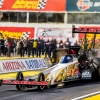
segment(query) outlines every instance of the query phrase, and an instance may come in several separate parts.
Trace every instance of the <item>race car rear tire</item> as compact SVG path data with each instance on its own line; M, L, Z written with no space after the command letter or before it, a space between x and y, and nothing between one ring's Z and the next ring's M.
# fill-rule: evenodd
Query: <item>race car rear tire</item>
M45 81L45 77L43 73L39 73L37 80L38 82ZM44 86L40 86L39 84L38 89L40 91L44 90L45 87Z
M95 78L99 79L100 81L100 58L94 58L92 61L92 66L94 67L96 75L95 74Z
M98 74L98 78L100 81L100 65L99 65L97 70Z
M22 72L18 72L16 76L16 80L20 81L25 79L24 78L24 77ZM17 90L21 90L22 85L16 85Z

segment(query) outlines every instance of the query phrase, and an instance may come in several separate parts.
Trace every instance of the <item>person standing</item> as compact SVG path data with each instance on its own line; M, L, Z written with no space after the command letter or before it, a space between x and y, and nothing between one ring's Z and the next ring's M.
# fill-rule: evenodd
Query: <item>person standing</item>
M25 45L24 49L25 47L25 51L24 51L26 55L28 50L26 49L28 49L27 45L28 47L27 42L28 44L28 38L24 40Z
M13 55L16 55L16 42L15 38L12 42L12 51Z
M22 38L19 42L19 49L20 57L24 57L24 43Z
M77 40L76 40L74 44L74 46L80 46Z
M49 56L50 58L50 52L49 54L50 48L50 44L49 39L48 39L45 44L45 57Z
M45 42L42 37L41 42L41 52L43 56L44 54L44 48Z
M37 41L36 38L33 42L32 56L34 57L35 54L36 56L37 45Z
M59 43L59 48L63 48L64 46L62 39Z
M20 50L19 46L20 47L19 41L20 43L20 39L17 39L16 42L16 52L18 56L20 54L19 50Z
M30 56L32 52L33 44L33 40L32 39L28 41L27 44L28 57L30 57Z
M8 41L6 39L4 42L4 55L7 56L8 46Z
M38 38L37 43L37 48L36 55L37 57L41 57L41 48L42 44L40 38Z
M10 38L7 39L8 45L8 53L7 51L8 57L11 57L11 49L12 45L11 40Z
M50 42L50 47L49 51L50 55L49 53L50 57L52 56L55 49L56 49L57 43L56 44L55 40L52 39Z
M66 48L70 48L68 47L71 46L71 41L70 43L69 39L68 37L65 43L64 42L64 47Z
M56 54L56 49L59 47L56 47L60 45L59 44L56 39L53 39L52 44L53 49L52 50L52 58L55 58L56 57L55 52Z

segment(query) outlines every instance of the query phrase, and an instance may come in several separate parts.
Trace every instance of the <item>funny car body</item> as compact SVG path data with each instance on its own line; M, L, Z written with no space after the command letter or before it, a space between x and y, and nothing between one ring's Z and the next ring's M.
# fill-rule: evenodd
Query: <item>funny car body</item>
M75 56L69 55L67 55L63 57L62 56L60 62L57 64L48 68L43 71L40 71L36 74L30 77L26 78L23 76L23 72L18 72L16 76L16 80L1 80L0 83L2 85L16 85L16 88L19 90L23 90L34 87L35 86L37 86L39 90L43 90L45 86L46 88L47 86L47 88L60 82L69 81L67 80L76 79L79 77L79 73L78 64L77 58L73 57ZM68 61L67 59L68 57Z
M24 79L23 72L18 72L16 78L16 80L0 80L0 84L1 86L4 85L16 85L16 88L19 90L25 91L31 88L31 89L35 87L38 87L38 90L43 90L46 88L44 87L49 88L50 88L51 85L56 85L63 82L67 82L71 80L87 79L91 79L95 76L98 74L96 74L98 70L97 71L96 67L90 66L92 67L88 66L88 62L86 60L81 64L79 63L77 58L72 55L66 55L62 57L61 58L58 64L55 65L50 67L43 71L38 72L38 74L27 78L25 78ZM79 59L81 59L80 57Z

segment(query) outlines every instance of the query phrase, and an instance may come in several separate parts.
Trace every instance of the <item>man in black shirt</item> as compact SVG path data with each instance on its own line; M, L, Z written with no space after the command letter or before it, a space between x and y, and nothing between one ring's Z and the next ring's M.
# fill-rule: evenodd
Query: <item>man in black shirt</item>
M29 40L27 43L27 48L28 56L29 58L32 52L33 44L33 40Z
M22 38L19 43L19 49L20 57L24 57L24 43Z
M64 45L66 47L64 48L69 48L70 45L71 47L71 41L70 43L69 39L68 37Z
M40 38L38 38L37 42L37 46L36 55L37 57L41 57L41 50L42 44Z
M43 56L44 54L44 48L45 42L42 37L41 42L41 50Z

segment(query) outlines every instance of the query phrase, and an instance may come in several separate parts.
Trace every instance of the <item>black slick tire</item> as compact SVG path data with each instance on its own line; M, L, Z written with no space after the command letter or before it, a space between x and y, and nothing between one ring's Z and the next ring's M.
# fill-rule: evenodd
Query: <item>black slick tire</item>
M37 82L40 82L45 81L45 77L43 73L39 73L38 75ZM41 85L37 86L39 91L43 91L44 90L44 86L39 86Z
M25 79L24 78L24 77L22 72L18 72L16 76L16 80L20 81ZM19 90L21 90L21 85L16 85L16 89Z

